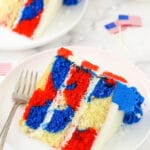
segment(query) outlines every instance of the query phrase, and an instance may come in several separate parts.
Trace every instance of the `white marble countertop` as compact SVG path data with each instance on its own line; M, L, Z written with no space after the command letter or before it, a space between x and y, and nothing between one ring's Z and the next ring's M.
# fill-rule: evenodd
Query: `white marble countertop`
M26 51L12 51L14 52L2 51L0 49L0 62L11 62L16 65L18 63L23 59L27 57L45 50L52 48L52 47L76 45L81 46L100 47L106 51L111 51L115 53L118 53L125 56L128 60L133 62L136 65L142 70L143 70L148 77L150 77L150 45L149 47L150 39L150 0L93 0L89 0L89 4L86 13L83 18L77 26L71 31L67 34L53 42L48 44L43 47ZM142 17L143 25L141 28L137 28L129 29L123 33L123 37L125 45L127 48L127 50L123 49L119 44L104 28L104 24L108 23L117 19L117 14L123 14L138 15ZM150 144L150 136L140 149L141 150L149 150Z

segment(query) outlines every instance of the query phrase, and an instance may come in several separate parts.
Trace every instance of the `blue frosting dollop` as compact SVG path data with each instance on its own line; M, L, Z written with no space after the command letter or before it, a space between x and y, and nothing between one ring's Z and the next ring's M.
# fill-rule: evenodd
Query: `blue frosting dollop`
M125 85L119 82L117 82L117 85L115 90L113 94L112 101L117 104L119 105L119 110L124 111L124 115L123 122L127 124L130 124L138 122L141 118L142 114L143 116L143 111L141 106L144 101L144 97L140 95L140 94L135 87L128 87Z
M80 0L64 0L63 3L65 5L74 5L78 4Z

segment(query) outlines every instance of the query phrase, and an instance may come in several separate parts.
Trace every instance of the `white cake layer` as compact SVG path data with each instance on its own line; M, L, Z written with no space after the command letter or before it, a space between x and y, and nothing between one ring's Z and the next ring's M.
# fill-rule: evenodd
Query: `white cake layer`
M63 0L49 0L47 3L47 0L45 0L44 12L43 12L41 20L37 28L34 33L33 38L38 37L41 35L48 26L53 19L56 15L59 9L62 5L63 4Z
M110 106L110 108L105 122L100 132L96 138L96 139L93 145L92 150L101 150L106 142L108 142L110 139L117 131L121 126L123 118L124 113L123 112L118 110L118 105L114 103L113 102Z

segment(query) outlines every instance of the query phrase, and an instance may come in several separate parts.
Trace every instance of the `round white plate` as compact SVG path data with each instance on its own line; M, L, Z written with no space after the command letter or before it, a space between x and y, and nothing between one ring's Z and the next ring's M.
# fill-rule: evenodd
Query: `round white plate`
M105 150L133 150L141 145L145 139L148 134L150 126L150 103L149 101L150 97L150 93L149 91L150 87L150 83L143 73L133 65L119 57L114 54L107 53L99 49L82 47L69 47L73 52L75 56L78 55L82 58L90 61L99 65L100 67L100 71L108 70L118 74L124 76L132 86L136 86L145 98L144 112L144 116L138 124L124 126L120 130L110 141L105 148ZM50 62L52 57L56 54L57 48L47 51L43 52L29 58L25 61L16 67L5 79L0 85L0 129L2 127L10 109L12 105L11 95L18 77L18 76L22 69L26 69L37 70L41 74L45 69ZM13 150L25 150L29 149L44 150L49 150L49 147L42 143L36 140L30 138L26 135L21 132L18 123L19 119L23 112L24 107L20 107L17 112L12 123L7 140L7 143L12 146Z
M42 36L36 39L32 40L30 39L13 32L12 32L7 29L3 27L0 27L0 50L26 50L44 45L55 40L56 39L60 37L69 31L79 22L83 15L85 11L88 1L89 0L81 0L81 1L78 5L74 6L62 6L56 16L53 20L50 25L46 30Z

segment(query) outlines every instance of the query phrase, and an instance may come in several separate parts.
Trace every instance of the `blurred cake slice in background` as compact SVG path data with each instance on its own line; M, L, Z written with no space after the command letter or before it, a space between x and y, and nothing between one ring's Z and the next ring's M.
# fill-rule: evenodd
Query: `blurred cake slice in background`
M0 3L0 25L3 26L7 27L13 31L27 37L34 38L41 36L42 34L56 15L60 8L64 5L70 6L71 5L75 5L79 2L76 0L30 0L1 0Z

